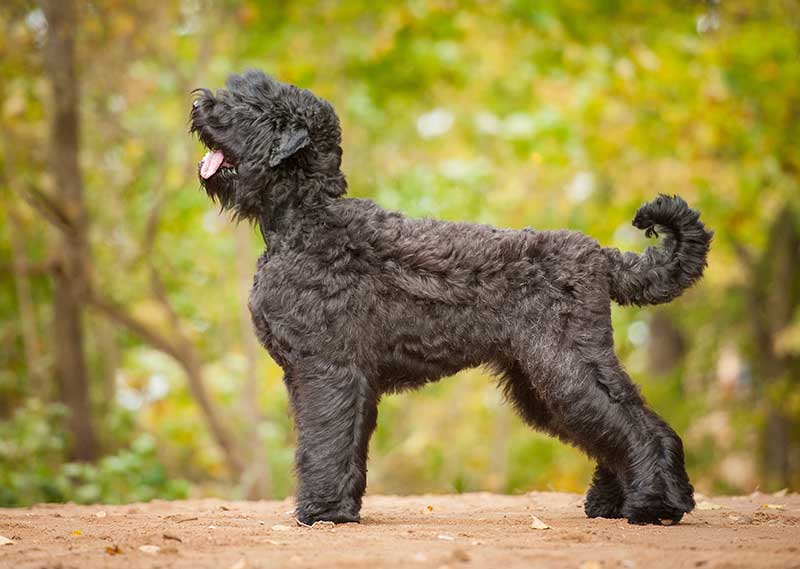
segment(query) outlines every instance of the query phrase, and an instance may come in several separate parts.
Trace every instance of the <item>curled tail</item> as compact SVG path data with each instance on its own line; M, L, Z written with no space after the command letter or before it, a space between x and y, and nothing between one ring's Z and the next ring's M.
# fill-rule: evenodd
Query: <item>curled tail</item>
M677 196L659 195L656 199L643 205L638 211L633 221L635 227L646 231L646 236L658 235L657 230L665 235L660 247L648 247L642 255L631 252L622 252L614 248L603 248L609 262L610 297L621 305L639 305L668 303L701 278L706 264L713 233L699 220L700 214L689 207L683 199Z

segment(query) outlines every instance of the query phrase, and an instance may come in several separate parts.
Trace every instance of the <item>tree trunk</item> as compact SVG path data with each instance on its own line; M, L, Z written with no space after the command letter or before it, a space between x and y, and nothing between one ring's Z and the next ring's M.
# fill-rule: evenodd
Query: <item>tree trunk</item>
M654 376L663 376L669 373L679 364L685 353L685 341L681 332L667 312L663 311L654 311L649 323L648 358L648 371Z
M749 292L750 317L754 331L755 342L754 365L760 379L767 417L766 425L764 430L762 463L767 488L789 487L792 474L800 465L794 463L800 443L792 434L796 428L796 421L786 409L786 398L780 395L788 386L797 385L800 363L797 355L777 353L776 348L776 338L792 321L793 316L800 305L800 267L797 263L797 255L800 250L800 235L790 206L786 205L776 218L770 231L765 252L758 262L751 264L751 278L752 286Z
M48 24L44 58L46 70L52 93L51 107L52 115L49 168L59 204L69 221L69 230L60 234L57 256L58 263L53 275L54 299L54 333L55 374L60 398L70 411L70 428L74 438L70 456L75 460L90 461L96 458L98 448L90 414L89 383L84 347L81 298L87 287L85 258L88 250L86 238L86 210L83 198L83 188L78 161L79 149L79 94L75 67L74 34L76 27L76 15L72 0L43 0L42 7Z

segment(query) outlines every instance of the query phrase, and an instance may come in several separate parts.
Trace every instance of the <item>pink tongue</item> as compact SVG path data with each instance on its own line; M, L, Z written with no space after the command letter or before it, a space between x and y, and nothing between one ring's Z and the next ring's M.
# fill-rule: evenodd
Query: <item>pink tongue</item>
M202 161L200 174L204 180L215 174L224 161L224 156L222 152L218 150L213 151L209 151L204 157Z

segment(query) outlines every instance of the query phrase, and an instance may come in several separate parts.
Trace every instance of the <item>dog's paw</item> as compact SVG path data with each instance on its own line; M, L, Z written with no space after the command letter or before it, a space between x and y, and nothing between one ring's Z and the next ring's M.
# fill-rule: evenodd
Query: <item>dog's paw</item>
M322 510L312 505L299 507L295 510L295 517L298 522L304 525L312 525L317 521L333 522L337 524L346 523L360 523L360 517L359 513L347 508L337 509L338 508L330 509L330 508Z
M694 508L694 501L692 495L675 495L669 496L651 495L637 496L633 495L627 498L621 512L623 517L627 519L630 524L645 525L649 524L658 525L671 525L679 523L685 514L691 512Z
M616 474L604 467L598 466L593 477L592 484L587 493L584 505L584 511L589 518L604 518L615 519L622 518L622 510L625 500L625 496L622 484Z
M590 491L586 499L584 506L584 510L588 518L597 518L618 519L623 517L622 512L623 500L615 496L610 499L609 498L598 494L594 494Z

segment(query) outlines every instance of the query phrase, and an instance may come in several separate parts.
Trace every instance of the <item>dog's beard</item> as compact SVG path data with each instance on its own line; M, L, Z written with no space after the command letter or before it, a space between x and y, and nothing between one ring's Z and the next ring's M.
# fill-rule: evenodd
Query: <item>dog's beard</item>
M202 186L208 195L224 209L232 207L236 191L236 186L238 174L236 164L231 160L227 158L223 150L217 148L208 150L204 156L198 164L198 177ZM206 145L210 148L214 147Z
M209 169L202 160L198 167L198 175L200 179L201 185L209 197L220 205L224 209L232 208L236 193L237 175L234 167L220 167L207 177L203 175L204 168Z

